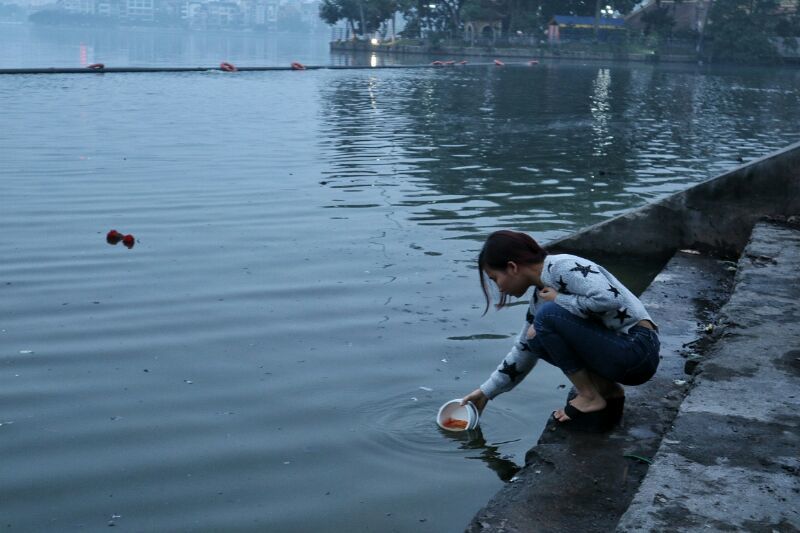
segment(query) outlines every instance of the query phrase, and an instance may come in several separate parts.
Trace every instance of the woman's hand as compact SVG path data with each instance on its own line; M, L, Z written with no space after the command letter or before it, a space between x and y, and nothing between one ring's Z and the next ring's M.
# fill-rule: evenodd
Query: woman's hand
M461 400L461 405L464 405L468 402L472 402L477 408L480 414L484 409L489 400L489 399L483 392L480 387L466 396Z
M534 338L536 334L535 326L531 324L528 329L526 335L527 339L530 340Z
M554 301L558 295L558 291L554 289L549 287L545 287L538 292L539 299L546 301Z

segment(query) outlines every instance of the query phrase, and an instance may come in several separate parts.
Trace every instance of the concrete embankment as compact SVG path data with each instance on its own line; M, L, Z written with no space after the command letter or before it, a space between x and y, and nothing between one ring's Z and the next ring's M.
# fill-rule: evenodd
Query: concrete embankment
M330 42L330 51L343 52L378 53L405 55L418 55L448 57L474 57L501 58L590 60L656 62L673 62L696 63L697 59L696 54L660 54L630 51L623 48L617 51L579 50L570 50L554 48L513 47L443 46L433 49L429 46L404 44L386 45L373 45L369 42L348 40Z
M527 453L525 467L472 519L467 531L533 531L690 530L698 528L794 531L798 529L798 445L797 386L800 329L787 323L800 324L795 291L800 270L800 244L795 230L753 228L759 218L773 214L783 219L800 212L800 142L655 203L590 228L548 246L552 251L577 253L603 262L607 257L662 257L667 264L641 297L661 329L662 361L656 376L642 387L630 388L622 424L605 435L575 433L550 421L536 446ZM737 497L752 497L757 505L734 505ZM770 406L784 397L789 398L783 407ZM733 446L718 443L732 435ZM733 272L737 272L735 290L731 298ZM714 511L703 510L708 503L716 504ZM744 252L752 231L755 238ZM697 388L691 387L698 370ZM659 466L648 471L651 461ZM775 377L782 367L783 378Z

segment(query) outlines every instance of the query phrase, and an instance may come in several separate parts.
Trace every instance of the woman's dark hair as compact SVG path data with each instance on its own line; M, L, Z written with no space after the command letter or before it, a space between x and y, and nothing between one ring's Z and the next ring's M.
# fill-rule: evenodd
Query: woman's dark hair
M485 278L484 271L487 267L496 270L505 270L510 260L520 265L528 265L542 262L549 253L532 238L524 233L507 230L501 230L490 234L486 240L478 257L478 269L482 291L486 300L485 316L491 301ZM507 294L501 293L499 303L495 306L499 309L506 305Z

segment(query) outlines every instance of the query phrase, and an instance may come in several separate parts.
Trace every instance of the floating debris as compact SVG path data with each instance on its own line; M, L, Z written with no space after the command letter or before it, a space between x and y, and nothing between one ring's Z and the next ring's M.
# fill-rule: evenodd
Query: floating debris
M420 386L419 389L428 392L432 392L433 390L432 388L423 386Z
M687 382L686 380L676 379L672 381L674 382L673 383L678 386L682 386L686 384Z
M23 355L29 355L34 353L34 351L32 350L20 350L19 353Z

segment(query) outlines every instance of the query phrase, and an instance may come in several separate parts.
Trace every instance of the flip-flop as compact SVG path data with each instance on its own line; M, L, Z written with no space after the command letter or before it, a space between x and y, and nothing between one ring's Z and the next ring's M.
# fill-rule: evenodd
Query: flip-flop
M613 424L611 424L606 409L590 412L584 412L567 403L563 409L569 420L564 421L560 421L555 418L555 411L552 416L559 426L570 429L591 432L604 432L609 430Z

